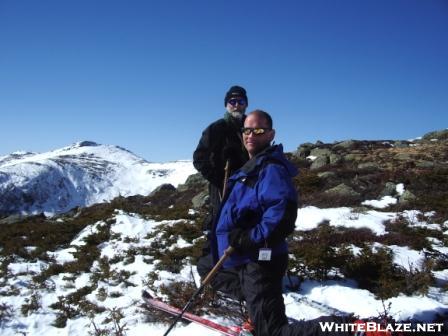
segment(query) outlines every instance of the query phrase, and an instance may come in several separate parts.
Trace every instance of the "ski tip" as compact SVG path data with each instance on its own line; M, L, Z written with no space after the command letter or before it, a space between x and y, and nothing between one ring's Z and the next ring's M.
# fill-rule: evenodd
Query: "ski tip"
M153 299L153 298L150 293L145 290L142 290L142 297L145 298L149 299Z

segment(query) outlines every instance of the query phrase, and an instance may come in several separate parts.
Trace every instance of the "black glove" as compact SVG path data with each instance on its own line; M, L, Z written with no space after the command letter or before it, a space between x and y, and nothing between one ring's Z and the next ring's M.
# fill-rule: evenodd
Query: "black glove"
M244 230L240 228L235 228L237 229L234 229L230 232L228 237L230 246L234 247L237 252L240 253L244 253L249 252L257 247L257 244L252 241L250 237L250 230Z

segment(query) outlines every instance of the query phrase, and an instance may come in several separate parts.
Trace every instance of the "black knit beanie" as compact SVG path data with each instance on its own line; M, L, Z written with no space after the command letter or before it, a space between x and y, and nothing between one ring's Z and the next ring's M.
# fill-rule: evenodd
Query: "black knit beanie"
M229 100L234 97L241 97L245 99L247 104L248 104L248 100L247 96L246 91L243 87L237 86L232 86L228 91L226 94L224 101L224 106L226 106Z

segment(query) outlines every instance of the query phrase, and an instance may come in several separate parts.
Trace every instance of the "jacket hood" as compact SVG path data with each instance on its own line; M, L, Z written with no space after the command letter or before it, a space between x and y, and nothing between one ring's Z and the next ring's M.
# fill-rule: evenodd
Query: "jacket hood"
M264 161L273 162L277 162L283 165L287 170L289 175L292 177L296 176L298 174L298 170L286 157L284 153L282 144L268 146L266 149L259 153L245 164L241 169L242 172L249 175L252 172L261 166L266 162Z

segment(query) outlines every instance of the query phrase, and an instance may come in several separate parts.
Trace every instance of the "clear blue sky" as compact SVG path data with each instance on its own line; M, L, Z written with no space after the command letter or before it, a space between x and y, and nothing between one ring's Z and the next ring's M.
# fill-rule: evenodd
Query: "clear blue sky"
M430 131L448 128L448 0L290 0L239 0L152 0L140 1L52 0L0 0L0 155L22 150L42 152L65 146L81 139L122 146L150 161L165 161L190 158L204 127L224 114L224 94L231 85L238 84L248 89L249 110L260 108L272 113L278 141L290 152L303 142L331 142L348 139L407 139L420 136Z

